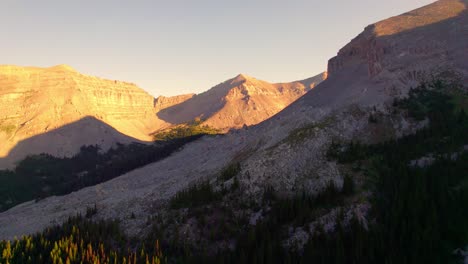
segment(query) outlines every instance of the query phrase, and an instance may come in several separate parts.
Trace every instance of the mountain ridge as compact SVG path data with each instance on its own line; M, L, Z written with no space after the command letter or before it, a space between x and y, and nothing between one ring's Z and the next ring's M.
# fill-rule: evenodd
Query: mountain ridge
M62 156L70 156L77 152L83 144L89 144L90 140L75 141L73 145L67 143L66 138L60 137L30 152L24 149L24 153L15 152L15 158L7 157L15 145L30 138L75 122L86 117L93 117L111 126L121 133L140 142L151 142L155 132L183 123L191 122L198 117L210 117L231 100L238 100L240 96L247 96L248 89L230 90L236 88L226 85L223 97L215 87L197 95L190 94L167 97L161 96L155 98L147 92L132 83L107 79L81 74L69 65L62 64L45 68L28 66L0 65L0 140L6 143L0 145L0 167L13 167L15 162L31 154L47 153ZM296 91L294 95L282 98L282 94L267 102L275 107L273 111L263 110L256 118L249 121L247 125L256 124L271 116L305 93L305 90ZM207 121L206 125L226 130L242 127L245 123L242 118L237 123L231 122L242 114L231 107L224 116L218 117L216 122ZM271 84L243 74L226 81L223 83L236 82L240 85L249 85L250 90L255 90L257 86L267 87ZM176 107L182 111L199 113L184 119L176 118L177 111L159 119L159 114L167 112ZM88 136L95 138L96 145L105 140L106 134L96 133ZM183 109L187 101L197 104L197 109ZM314 85L322 80L313 78ZM258 109L252 109L251 113L255 114ZM106 143L106 148L113 146ZM271 108L267 104L264 108Z
M335 161L328 160L326 154L332 142L353 142L357 140L368 143L391 139L410 133L425 126L424 121L414 122L403 114L392 114L392 104L394 100L405 96L411 86L449 71L449 77L460 75L461 80L468 80L468 61L466 53L468 46L468 35L464 34L468 24L468 15L466 10L457 16L413 30L397 33L393 35L377 37L371 34L369 27L342 49L329 62L328 78L305 95L271 118L249 129L242 129L221 137L207 137L187 145L180 151L162 161L151 164L94 187L89 187L64 197L50 197L36 203L32 202L25 203L0 214L0 238L12 238L17 235L37 232L50 225L51 221L61 222L95 204L100 208L96 218L120 218L128 234L143 235L146 229L146 219L156 212L164 211L168 200L178 192L201 180L217 181L219 172L234 162L238 163L240 168L236 178L243 197L261 201L266 185L278 193L289 194L300 191L315 194L326 188L331 181L342 187L347 171ZM438 2L450 7L467 1L443 0ZM377 114L381 120L375 123L369 121L371 112ZM131 208L138 218L128 219L127 208ZM355 209L366 208L366 203L358 200ZM253 211L248 215L254 218L258 211Z

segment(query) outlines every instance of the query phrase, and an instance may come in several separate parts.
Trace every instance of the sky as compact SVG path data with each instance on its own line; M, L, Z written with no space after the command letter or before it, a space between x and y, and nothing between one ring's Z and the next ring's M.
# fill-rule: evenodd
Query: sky
M82 73L109 79L133 82L155 96L163 95L168 96L187 93L199 93L241 73L272 82L286 82L308 78L326 70L328 59L336 55L337 51L363 30L368 25L392 16L400 14L433 2L433 0L326 0L179 0L126 0L82 0L78 1L52 0L1 0L0 17L0 30L2 37L0 47L0 64L47 67L60 64L68 64Z

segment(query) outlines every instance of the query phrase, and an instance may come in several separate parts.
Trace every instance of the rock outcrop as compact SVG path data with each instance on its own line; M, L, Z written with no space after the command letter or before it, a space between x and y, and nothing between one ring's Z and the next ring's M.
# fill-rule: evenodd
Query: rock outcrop
M226 81L218 85L203 93L196 95L182 103L167 108L159 112L158 115L161 119L171 123L183 123L192 121L197 118L205 121L203 123L212 127L226 131L232 128L240 128L246 125L248 126L257 124L276 114L283 109L313 88L326 78L326 73L322 73L309 79L287 83L276 83L274 84L251 77L244 74L240 74L234 78Z
M169 97L164 96L160 96L155 99L154 105L156 109L157 112L172 106L177 105L186 101L194 97L196 95L194 94L186 94L184 95L180 95Z

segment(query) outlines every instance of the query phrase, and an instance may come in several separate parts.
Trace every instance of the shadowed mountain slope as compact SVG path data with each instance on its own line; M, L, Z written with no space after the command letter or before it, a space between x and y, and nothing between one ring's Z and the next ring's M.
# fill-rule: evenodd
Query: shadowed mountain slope
M46 68L10 66L0 66L0 143L0 157L9 156L8 160L14 161L32 153L43 152L60 155L71 155L71 150L75 150L84 144L100 144L101 140L106 138L105 129L93 126L98 124L97 120L107 124L123 134L139 140L151 140L149 134L156 129L171 125L157 118L156 113L155 98L133 84L124 82L107 80L80 74L68 65L59 65L54 67ZM47 139L42 143L38 143L32 148L17 148L13 156L8 153L18 143L40 134L48 134ZM74 122L73 130L67 128L67 138L58 132L46 133L52 130L58 129ZM77 122L86 117L95 117L95 122ZM56 145L55 142L65 142L69 146Z
M24 158L26 153L29 155L37 155L43 153L47 153L57 157L70 157L79 152L80 148L85 145L99 145L104 152L117 143L128 144L132 142L142 142L137 139L133 138L121 133L111 126L100 120L93 117L88 116L71 123L25 139L17 143L9 153L7 157L0 158L0 167L7 167Z

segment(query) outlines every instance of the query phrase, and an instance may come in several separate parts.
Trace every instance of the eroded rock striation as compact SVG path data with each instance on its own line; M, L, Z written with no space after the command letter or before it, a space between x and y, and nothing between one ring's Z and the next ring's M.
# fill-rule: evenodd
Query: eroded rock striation
M124 143L134 140L150 140L149 133L161 127L170 125L156 117L155 98L133 84L125 82L108 80L81 74L65 64L52 67L46 68L7 66L0 66L0 139L2 143L0 147L1 165L9 165L29 154L34 154L45 152L60 156L68 156L77 152L83 144L100 144L107 148L114 143L109 137ZM10 152L20 142L27 144L29 139L46 134L51 134L47 137L43 137L41 147L33 148L26 148L22 151L16 151L10 156ZM85 118L92 118L110 126L115 130L114 134L119 136L110 137L106 129L100 129L97 122L79 122ZM73 125L73 132L62 128L76 123L96 128L90 129L77 125ZM166 102L164 106L170 106L170 102ZM58 134L57 129L62 129Z

